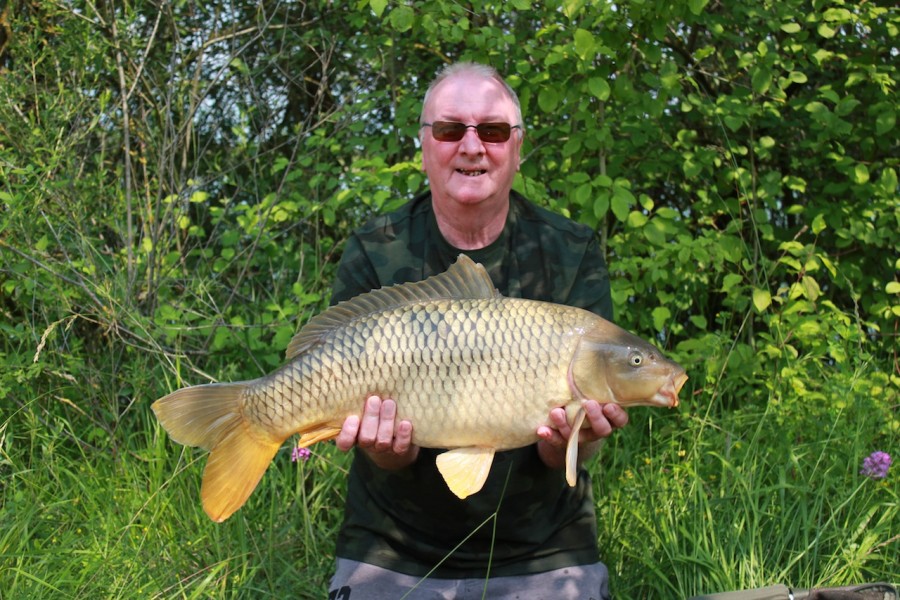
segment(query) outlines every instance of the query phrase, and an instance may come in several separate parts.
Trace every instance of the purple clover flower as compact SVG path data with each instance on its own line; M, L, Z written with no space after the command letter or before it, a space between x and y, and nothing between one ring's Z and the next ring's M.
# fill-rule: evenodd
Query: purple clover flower
M292 462L296 462L301 461L305 462L310 459L311 453L308 448L295 447L292 451L291 458Z
M888 453L880 451L875 451L863 460L862 467L860 474L873 479L881 479L886 477L892 461L891 457Z

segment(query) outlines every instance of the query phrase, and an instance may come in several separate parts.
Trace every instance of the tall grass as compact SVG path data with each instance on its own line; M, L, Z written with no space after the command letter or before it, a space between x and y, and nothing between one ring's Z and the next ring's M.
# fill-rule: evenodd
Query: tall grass
M613 439L604 460L611 462L598 479L601 545L615 575L618 593L624 598L677 598L697 593L752 588L781 582L799 588L897 579L897 551L900 546L900 517L896 471L880 482L859 475L861 459L885 442L896 450L896 434L885 438L879 433L897 426L887 424L894 408L858 395L847 398L844 408L814 412L797 397L787 404L774 395L763 405L737 409L708 405L710 398L701 393L679 414L633 413L631 431ZM835 393L841 385L834 381L828 386Z
M128 430L103 445L88 444L79 434L79 417L56 416L49 424L37 413L39 399L4 417L0 430L0 448L5 478L0 514L0 598L230 598L281 597L322 598L331 565L345 457L326 446L307 465L292 465L287 452L280 453L254 498L238 515L220 526L210 522L199 506L199 484L204 460L202 454L173 445L145 409L137 411Z

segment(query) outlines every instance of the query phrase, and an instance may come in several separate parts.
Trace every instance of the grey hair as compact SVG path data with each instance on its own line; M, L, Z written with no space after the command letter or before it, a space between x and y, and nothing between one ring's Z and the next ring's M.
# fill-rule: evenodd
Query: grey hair
M517 123L512 124L521 126L520 132L524 133L524 126L520 104L517 94L494 67L480 63L470 62L460 62L447 65L440 70L429 86L424 97L420 119L420 123L424 123L424 112L435 88L443 81L453 76L464 73L471 73L487 79L492 79L501 84L515 106Z

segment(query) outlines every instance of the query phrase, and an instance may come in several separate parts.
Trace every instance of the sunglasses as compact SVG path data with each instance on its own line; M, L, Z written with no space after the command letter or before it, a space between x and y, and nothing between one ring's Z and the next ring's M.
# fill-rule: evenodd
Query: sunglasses
M451 142L456 142L461 140L469 128L474 128L480 140L487 143L502 143L509 140L512 129L521 129L520 125L511 125L507 123L482 123L475 125L467 125L461 122L443 121L436 121L432 123L422 123L421 127L431 127L432 135L436 141Z

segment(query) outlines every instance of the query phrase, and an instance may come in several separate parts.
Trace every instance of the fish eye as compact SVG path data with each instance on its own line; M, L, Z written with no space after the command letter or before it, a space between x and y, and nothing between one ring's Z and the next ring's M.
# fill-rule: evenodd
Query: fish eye
M628 360L631 366L636 367L640 366L643 361L643 357L640 353L636 352L632 352L629 357Z

